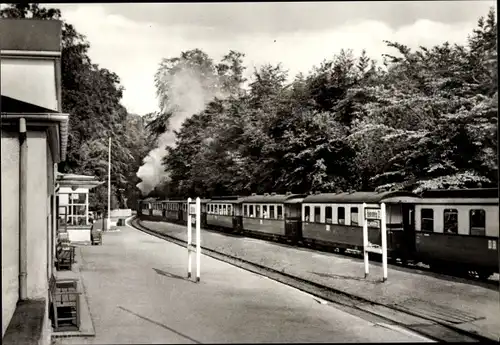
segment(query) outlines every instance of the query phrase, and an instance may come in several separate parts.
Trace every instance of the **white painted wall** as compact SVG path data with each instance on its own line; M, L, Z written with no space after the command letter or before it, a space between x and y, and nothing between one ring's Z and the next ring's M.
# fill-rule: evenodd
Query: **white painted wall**
M48 212L47 191L47 177L46 170L39 167L47 167L47 154L46 133L39 131L35 132L32 131L28 133L28 189L29 193L28 202L28 217L27 221L28 241L28 273L27 277L28 293L28 298L48 298L47 263L47 216Z
M1 134L1 199L2 215L1 220L2 254L2 338L4 334L15 310L18 298L19 284L18 276L19 272L19 143L17 133L8 133L2 129Z
M68 235L70 242L89 242L90 240L90 227L87 228L89 229L84 229L80 228L74 229L69 228L67 229Z

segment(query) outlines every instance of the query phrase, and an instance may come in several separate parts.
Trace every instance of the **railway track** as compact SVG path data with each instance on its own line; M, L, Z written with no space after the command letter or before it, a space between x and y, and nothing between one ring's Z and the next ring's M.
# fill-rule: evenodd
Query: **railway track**
M457 328L452 323L440 322L435 319L411 312L404 309L392 306L390 307L337 290L327 286L306 280L266 266L208 248L202 245L203 254L272 279L328 301L349 312L361 316L376 317L416 332L437 341L448 342L494 342L492 339ZM129 221L133 227L141 231L184 247L188 245L186 241L159 231L149 229L141 225L136 217ZM405 314L424 321L409 325L400 321L404 319ZM387 309L391 309L391 313L387 313Z

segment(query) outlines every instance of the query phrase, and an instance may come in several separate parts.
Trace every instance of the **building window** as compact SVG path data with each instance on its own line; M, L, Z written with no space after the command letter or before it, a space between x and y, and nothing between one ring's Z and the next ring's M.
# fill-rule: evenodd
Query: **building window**
M305 206L304 211L304 220L307 222L311 221L310 220L310 208L309 206Z
M247 205L244 205L243 208L244 212L244 216L248 216L248 209Z
M276 206L272 205L270 207L269 205L270 217L271 219L275 219L275 207Z
M453 234L458 234L458 213L457 209L445 209L444 212L444 227L443 231L444 233Z
M429 232L433 232L434 230L433 213L433 209L422 209L421 212L421 231Z
M283 217L282 207L283 206L279 205L277 207L277 215L278 219L282 219Z
M88 193L72 193L68 195L67 221L67 224L74 225L87 225L87 216L88 212L87 205L87 199Z
M321 207L317 206L315 207L314 208L314 221L318 223L322 222L321 221L321 216L320 218L321 212Z
M356 207L351 207L351 225L359 225L358 218L358 208Z
M325 222L330 224L333 223L332 211L332 207L331 206L327 206L326 208L325 206Z
M470 210L470 215L469 213L470 221L470 235L474 235L483 236L485 235L485 211L482 209L472 209L474 210Z
M345 208L343 207L338 207L338 224L345 224Z

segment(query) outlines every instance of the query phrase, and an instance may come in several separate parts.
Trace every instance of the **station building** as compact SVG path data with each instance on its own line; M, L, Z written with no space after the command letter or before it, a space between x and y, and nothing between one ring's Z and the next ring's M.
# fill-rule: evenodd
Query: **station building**
M1 85L1 204L2 268L2 343L7 344L50 344L50 326L48 315L49 280L54 271L54 243L56 236L56 191L57 163L65 159L67 144L69 114L62 113L61 102L61 22L53 20L17 19L2 19L0 23Z

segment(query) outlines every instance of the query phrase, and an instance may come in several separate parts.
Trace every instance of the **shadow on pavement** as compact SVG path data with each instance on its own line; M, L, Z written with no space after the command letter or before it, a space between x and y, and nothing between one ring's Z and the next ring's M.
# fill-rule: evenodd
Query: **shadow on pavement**
M184 277L174 274L168 272L155 268L152 269L157 273L157 274L172 278L183 280L194 283L196 283L195 281L191 280L186 277Z
M165 325L150 319L127 309L121 306L117 307L144 320L148 321L161 327L166 329L191 341L197 344L201 344L202 343L190 337L171 328Z

